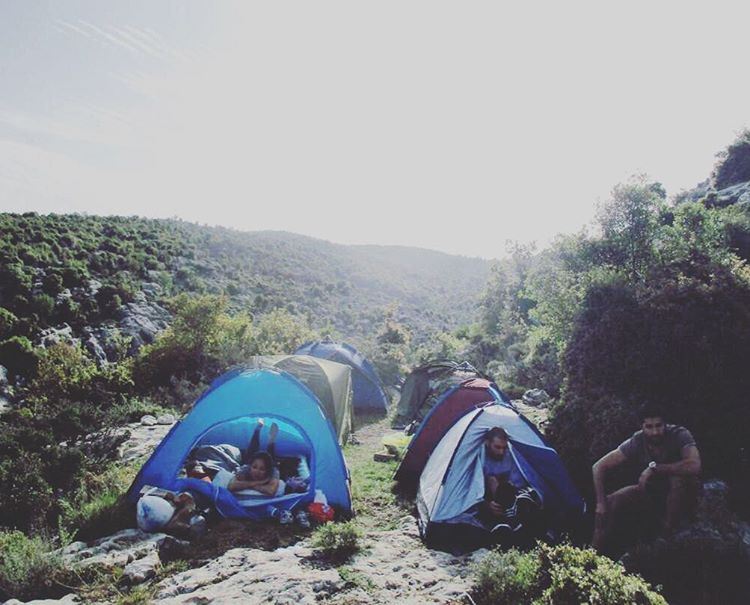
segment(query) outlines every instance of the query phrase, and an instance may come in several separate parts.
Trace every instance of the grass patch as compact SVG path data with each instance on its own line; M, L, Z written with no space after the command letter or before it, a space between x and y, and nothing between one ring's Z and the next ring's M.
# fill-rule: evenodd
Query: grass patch
M77 539L90 540L115 533L134 524L133 509L124 502L124 495L137 474L140 463L127 465L112 464L104 473L98 475L87 473L84 477L82 483L72 496L61 501L62 516L60 522L61 534Z
M339 566L337 570L341 579L347 583L347 588L359 588L370 594L376 587L370 578L363 574L347 566Z
M324 559L335 562L342 562L347 560L362 549L360 542L362 537L362 531L351 521L344 523L331 523L320 526L314 531L312 541L313 547L319 550Z
M168 577L188 570L190 567L187 561L178 560L162 565L156 569L156 576L146 583L131 587L124 584L123 579L123 569L118 567L99 569L97 573L88 578L76 591L79 597L84 603L97 602L107 602L119 605L137 605L151 603L157 591L157 584L162 580Z
M15 598L22 600L41 597L57 598L69 591L64 583L66 574L61 557L52 553L55 544L42 537L28 537L20 531L13 531L0 531L0 600Z
M355 522L365 530L389 530L396 529L401 518L413 510L413 500L404 497L396 492L396 487L392 478L398 463L394 461L386 462L374 462L373 453L379 448L382 435L388 428L388 420L381 416L369 418L371 424L365 424L364 419L358 419L357 444L349 444L343 449L352 477L353 506L356 513Z

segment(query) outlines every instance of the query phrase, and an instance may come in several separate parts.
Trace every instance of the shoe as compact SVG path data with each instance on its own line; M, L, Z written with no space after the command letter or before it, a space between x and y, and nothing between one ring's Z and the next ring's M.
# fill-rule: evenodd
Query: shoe
M311 524L308 516L305 511L299 510L295 515L296 520L299 525L303 528L307 529L311 527Z
M288 525L294 522L293 516L291 511L284 509L279 512L279 523L282 525Z

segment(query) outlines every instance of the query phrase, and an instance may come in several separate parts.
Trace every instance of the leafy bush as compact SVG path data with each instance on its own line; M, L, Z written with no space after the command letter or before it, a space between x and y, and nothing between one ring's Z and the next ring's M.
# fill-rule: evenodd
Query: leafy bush
M19 531L0 531L0 600L15 598L22 600L46 596L58 597L68 591L56 581L62 574L63 566L61 558L52 553L53 547L51 543L41 537L28 537Z
M69 496L62 500L60 505L61 511L60 526L63 531L77 539L87 541L111 534L132 525L132 509L125 500L124 496L136 475L141 465L124 466L115 464L108 467L104 472L98 473L84 472L76 490Z
M13 334L18 322L17 316L5 308L0 307L0 340L8 339Z
M553 443L577 476L589 480L591 463L638 428L637 405L652 401L664 407L668 421L684 425L692 431L700 449L705 472L733 482L744 481L737 464L746 445L744 437L750 430L750 408L745 404L750 380L744 361L750 354L750 288L743 269L739 272L709 263L690 266L691 276L683 270L654 273L646 288L635 288L625 282L606 282L590 288L565 355L567 382L563 405L556 408L548 428Z
M750 130L744 130L737 137L725 150L716 155L719 159L713 171L712 177L714 185L717 189L722 189L741 182L750 181Z
M515 605L521 603L529 603L533 605L578 605L585 602L591 605L666 605L666 601L639 576L627 574L621 565L597 554L591 550L582 550L569 545L552 547L541 545L526 554L515 551L490 553L476 568L476 578L472 594L473 598L478 605Z
M10 373L31 376L35 372L38 360L37 356L29 339L23 336L14 336L4 341L0 342L0 364L6 367Z
M360 542L361 536L360 530L350 521L345 523L329 523L321 526L314 531L312 542L314 547L320 550L322 555L327 559L338 562L345 561L358 552L361 548Z

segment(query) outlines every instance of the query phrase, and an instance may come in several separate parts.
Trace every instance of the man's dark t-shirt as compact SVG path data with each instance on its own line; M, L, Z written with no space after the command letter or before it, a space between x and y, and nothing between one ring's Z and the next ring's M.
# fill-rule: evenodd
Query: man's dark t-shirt
M633 436L623 442L618 448L628 461L640 468L645 468L651 460L660 463L673 463L681 460L683 447L695 445L695 441L690 431L681 426L666 424L663 442L658 446L649 447L642 430L637 431Z

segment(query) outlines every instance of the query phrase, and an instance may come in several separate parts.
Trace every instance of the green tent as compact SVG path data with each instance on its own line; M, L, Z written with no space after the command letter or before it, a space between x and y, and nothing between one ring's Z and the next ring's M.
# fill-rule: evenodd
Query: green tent
M275 368L291 374L312 391L319 401L328 418L331 422L340 446L345 444L352 429L352 385L351 368L346 365L306 355L278 355L274 356L253 356L247 365L252 368Z

